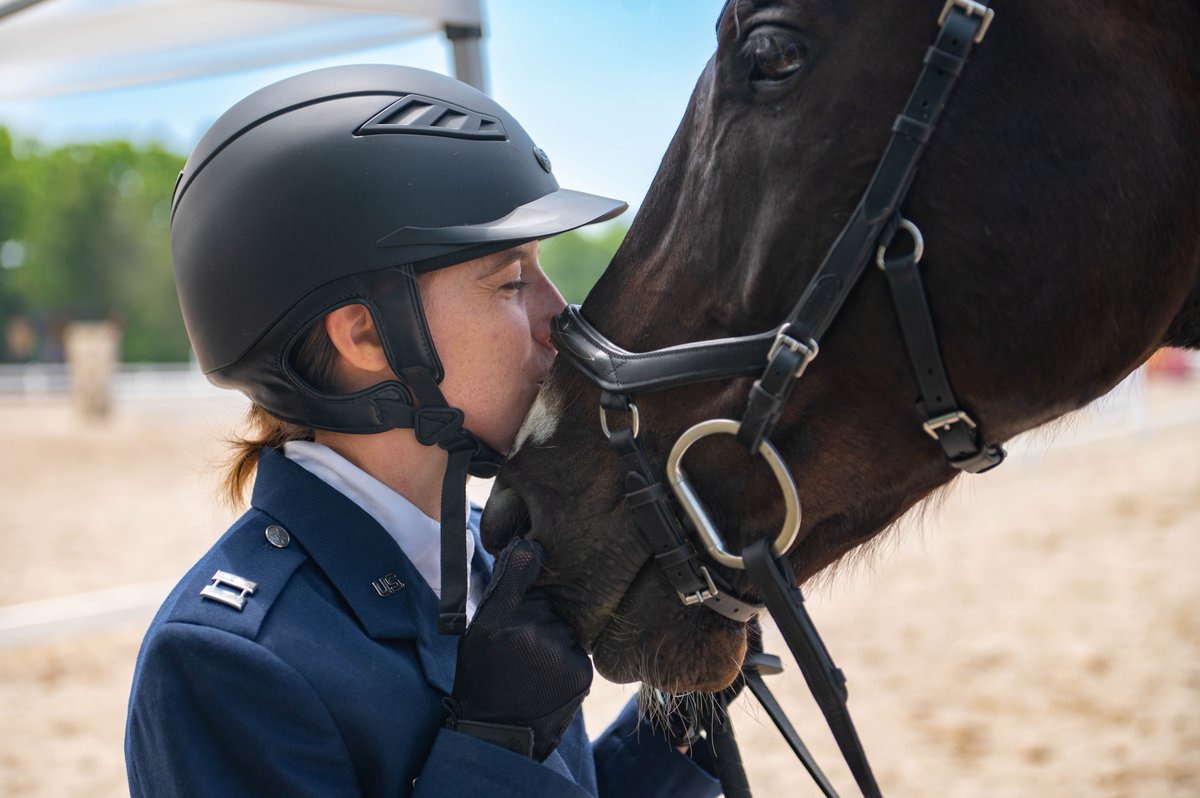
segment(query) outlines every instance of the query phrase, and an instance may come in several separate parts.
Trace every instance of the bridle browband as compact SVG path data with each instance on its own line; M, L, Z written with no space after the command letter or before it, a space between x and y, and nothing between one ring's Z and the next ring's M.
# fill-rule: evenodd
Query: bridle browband
M755 335L708 340L634 354L615 345L586 320L577 307L569 307L552 322L552 338L560 353L601 389L600 426L626 470L626 501L660 568L685 605L700 604L738 622L749 622L762 609L731 596L725 583L700 561L670 498L673 493L710 559L726 567L745 570L784 636L864 796L881 796L848 712L845 678L832 660L803 606L803 597L785 556L799 538L800 502L795 482L769 438L798 378L819 352L818 344L871 260L884 272L921 394L917 407L922 426L955 469L979 474L1000 464L1006 455L1000 445L985 443L974 417L956 398L946 374L918 267L925 247L918 227L898 213L938 118L974 44L981 42L995 14L984 1L947 0L938 20L939 30L908 102L892 126L891 137L862 198L787 318L776 329ZM738 555L730 553L684 473L680 462L693 442L713 434L732 434L748 451L765 456L784 495L785 521L776 541L754 541ZM669 492L642 449L635 395L698 383L757 375L740 421L710 418L686 430L675 443L665 465ZM826 796L837 796L760 678L778 660L754 650L743 665L743 677ZM719 723L714 744L726 798L750 795L729 724ZM614 432L608 425L609 412L628 412L629 425ZM900 230L911 238L912 249L895 253L892 243Z

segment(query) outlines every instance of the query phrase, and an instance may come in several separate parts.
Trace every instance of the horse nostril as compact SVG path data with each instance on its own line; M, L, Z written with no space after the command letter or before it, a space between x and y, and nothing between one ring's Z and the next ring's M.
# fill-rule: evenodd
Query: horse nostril
M494 486L485 507L481 520L481 540L486 549L494 554L504 547L514 537L522 536L529 531L531 525L528 508L522 497L513 489L502 486L498 479Z

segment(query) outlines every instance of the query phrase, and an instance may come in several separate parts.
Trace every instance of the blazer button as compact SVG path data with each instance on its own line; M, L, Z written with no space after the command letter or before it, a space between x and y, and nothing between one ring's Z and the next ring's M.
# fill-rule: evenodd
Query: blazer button
M268 542L273 546L280 548L287 547L291 542L290 534L281 526L272 524L265 529L265 535Z

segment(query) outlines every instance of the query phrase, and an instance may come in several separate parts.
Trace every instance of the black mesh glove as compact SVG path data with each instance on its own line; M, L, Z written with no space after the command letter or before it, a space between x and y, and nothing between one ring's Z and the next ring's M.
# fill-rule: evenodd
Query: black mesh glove
M478 737L542 761L553 751L589 691L594 673L588 656L577 643L570 627L553 611L548 595L540 589L530 589L541 571L542 549L532 542L516 538L496 558L493 575L474 617L459 643L456 675L452 695L443 700L448 712L447 727Z

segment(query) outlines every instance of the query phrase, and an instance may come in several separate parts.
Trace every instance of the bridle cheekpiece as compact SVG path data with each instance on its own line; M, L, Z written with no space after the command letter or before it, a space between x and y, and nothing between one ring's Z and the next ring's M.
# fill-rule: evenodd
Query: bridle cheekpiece
M711 561L747 573L789 646L864 796L881 795L849 716L844 676L831 659L803 605L803 597L785 556L800 538L801 506L795 481L769 439L796 382L819 353L819 343L871 261L884 272L921 395L916 408L922 430L937 443L951 467L978 474L1000 465L1006 455L1000 445L986 443L974 415L960 403L949 384L918 266L925 251L921 232L899 212L938 118L974 44L982 41L995 15L985 2L947 0L938 20L939 30L908 102L894 122L891 137L864 194L786 319L777 328L760 334L694 342L641 353L625 351L600 333L574 306L553 319L551 336L560 353L601 390L600 427L625 469L626 502L660 569L685 605L699 604L734 620L747 623L762 609L731 596L721 578L700 562L669 497L673 494ZM731 553L689 481L681 461L695 441L711 435L732 435L749 452L763 455L778 482L784 499L785 521L775 541L757 540L738 554ZM703 382L755 376L741 419L708 419L688 428L676 441L667 459L665 486L642 449L636 395ZM760 678L773 660L756 651L743 665L743 677L826 796L837 796ZM749 795L731 731L727 731L735 762L718 760L726 796ZM608 413L628 412L629 427L613 430ZM903 231L912 239L911 251L892 246L897 233Z

